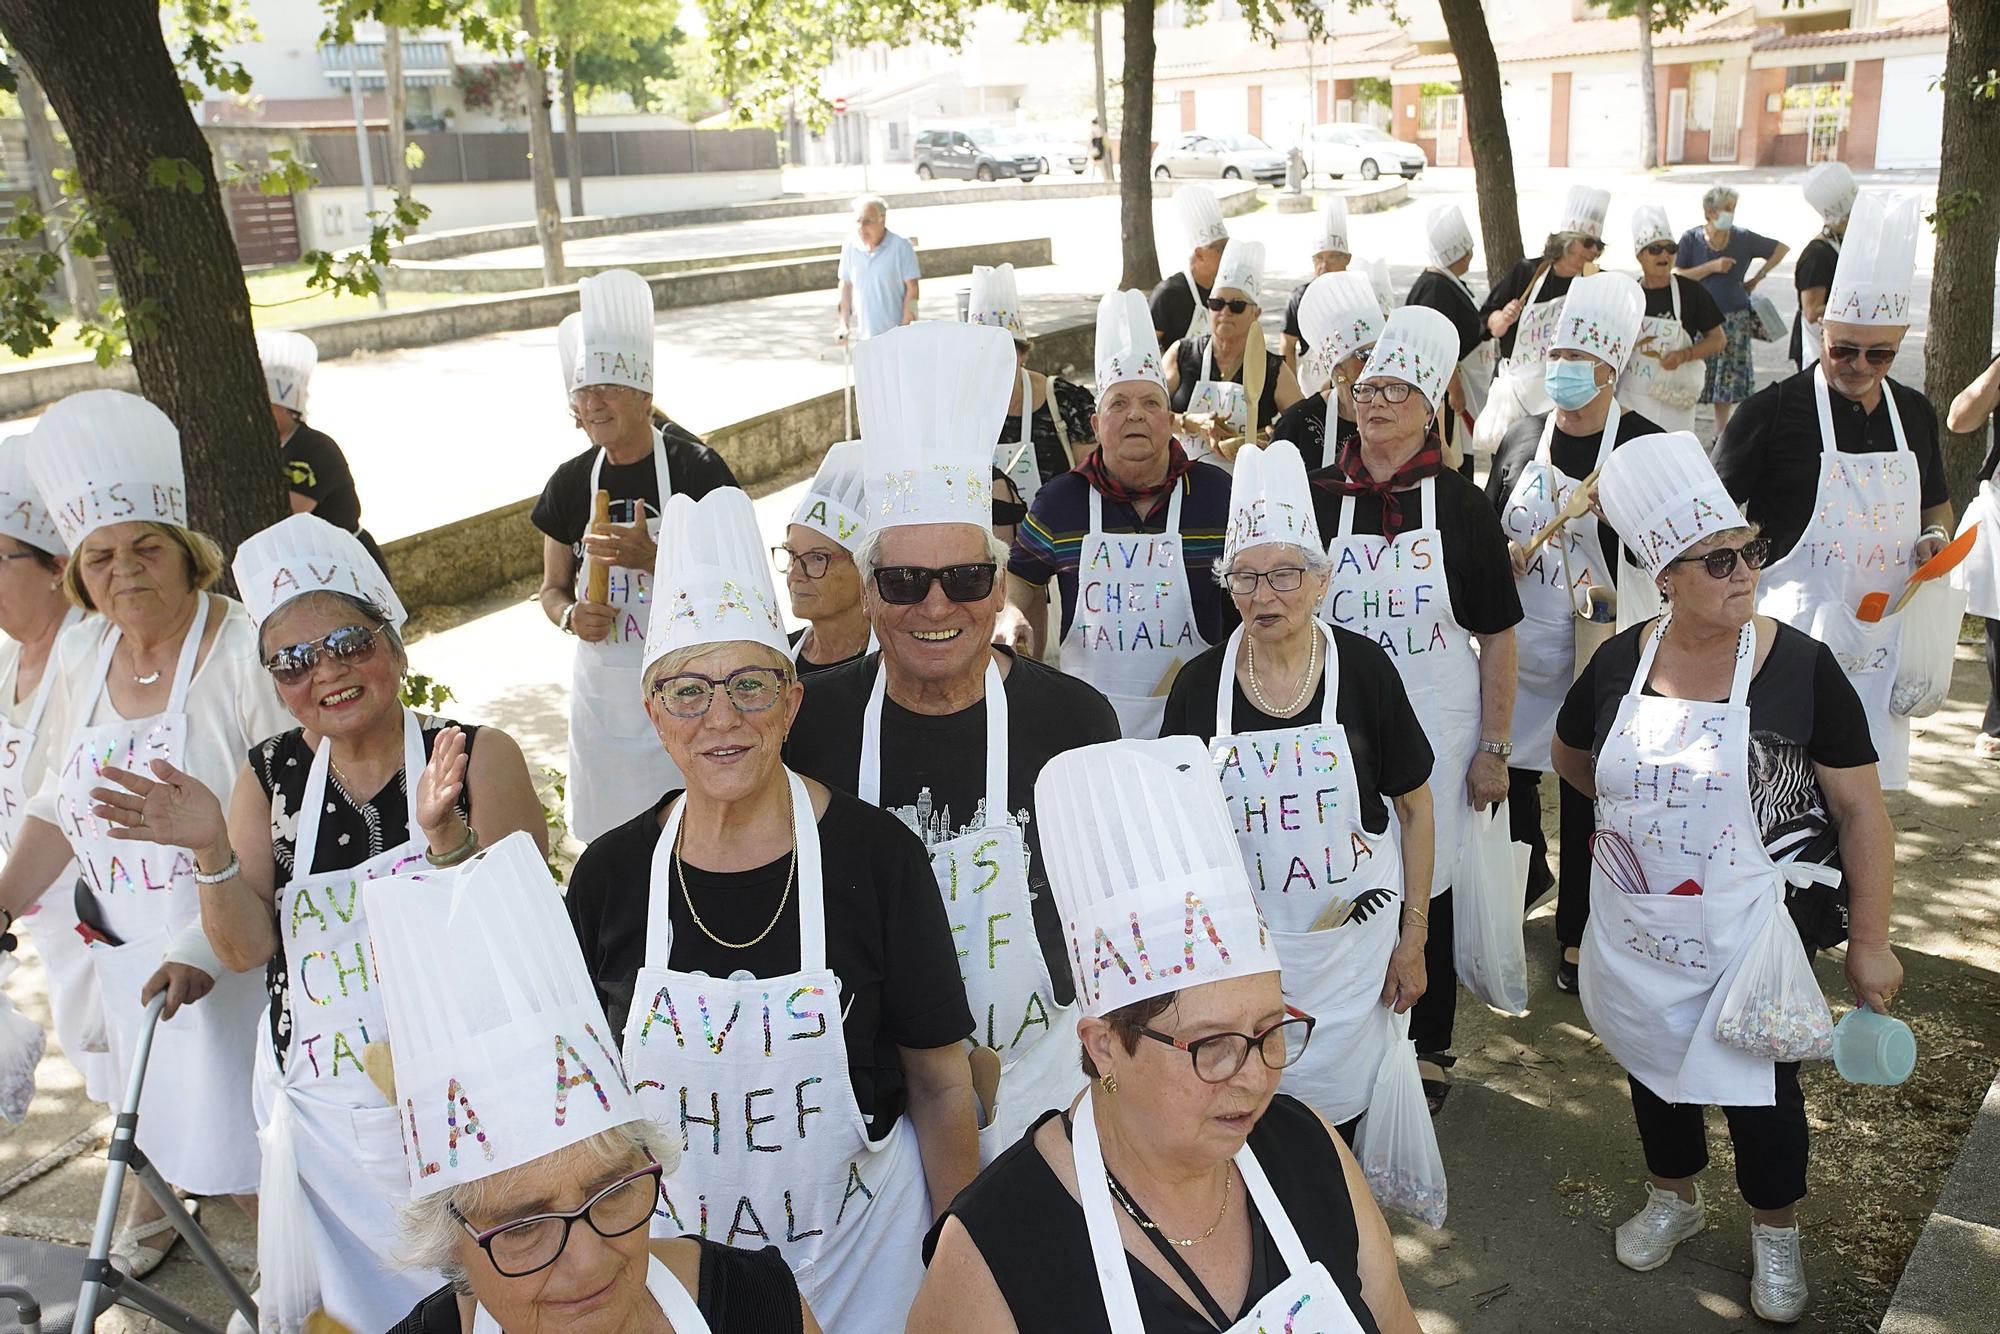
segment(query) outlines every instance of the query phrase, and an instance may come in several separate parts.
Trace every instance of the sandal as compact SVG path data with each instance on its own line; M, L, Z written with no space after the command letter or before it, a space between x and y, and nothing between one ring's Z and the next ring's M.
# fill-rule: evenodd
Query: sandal
M1443 1107L1451 1089L1449 1066L1455 1062L1455 1058L1441 1054L1418 1056L1418 1069L1421 1083L1430 1114L1434 1119ZM1425 1073L1427 1067L1437 1073L1435 1079Z
M107 1261L129 1278L143 1278L155 1271L179 1243L180 1237L171 1218L164 1215L145 1224L121 1229L114 1237ZM199 1201L191 1199L183 1203L191 1217L198 1215ZM144 1244L164 1234L168 1237L166 1245L157 1247Z
M1982 732L1973 741L1973 750L1976 757L1989 760L2000 760L2000 736Z

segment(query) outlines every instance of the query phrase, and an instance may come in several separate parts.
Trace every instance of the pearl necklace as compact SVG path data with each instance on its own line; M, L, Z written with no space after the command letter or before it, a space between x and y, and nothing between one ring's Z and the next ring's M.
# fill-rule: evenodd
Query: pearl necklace
M1265 697L1257 678L1255 658L1255 639L1247 636L1245 640L1247 652L1246 673L1253 701L1262 712L1272 717L1289 717L1297 712L1310 696L1319 662L1319 653L1321 636L1315 627L1311 640L1308 665L1301 679L1297 692L1289 704L1282 709L1274 708Z

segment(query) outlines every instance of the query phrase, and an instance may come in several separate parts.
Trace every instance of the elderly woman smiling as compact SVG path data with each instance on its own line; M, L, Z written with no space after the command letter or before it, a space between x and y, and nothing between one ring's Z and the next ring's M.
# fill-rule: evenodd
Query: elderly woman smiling
M1174 411L1183 418L1205 419L1195 434L1212 446L1222 438L1247 431L1251 406L1246 396L1245 362L1250 328L1260 319L1264 248L1262 242L1232 239L1224 250L1207 303L1212 331L1174 342L1164 354L1165 379ZM1278 352L1267 351L1256 418L1260 432L1302 397L1296 377Z
M1036 787L1052 888L1069 931L1084 1071L1096 1081L1068 1111L1050 1111L956 1200L928 1241L930 1270L907 1325L912 1334L1134 1334L1138 1331L1281 1328L1302 1303L1313 1302L1312 1329L1416 1332L1385 1224L1351 1155L1317 1112L1276 1090L1282 1072L1306 1052L1316 1019L1285 1004L1277 966L1201 743L1180 737L1105 743L1064 753L1049 763ZM1177 959L1171 972L1147 960Z

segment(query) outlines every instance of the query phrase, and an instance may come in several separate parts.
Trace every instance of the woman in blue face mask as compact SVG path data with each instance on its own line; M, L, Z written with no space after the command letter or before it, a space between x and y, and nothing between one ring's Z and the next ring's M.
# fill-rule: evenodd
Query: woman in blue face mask
M1751 292L1789 253L1786 245L1736 225L1737 193L1726 186L1713 186L1703 195L1704 224L1682 235L1675 261L1677 274L1701 281L1723 315L1726 340L1723 351L1707 360L1707 379L1699 401L1713 406L1715 433L1719 436L1736 404L1748 398L1755 388L1751 348L1755 318L1751 308ZM1763 261L1755 274L1748 273L1753 260Z

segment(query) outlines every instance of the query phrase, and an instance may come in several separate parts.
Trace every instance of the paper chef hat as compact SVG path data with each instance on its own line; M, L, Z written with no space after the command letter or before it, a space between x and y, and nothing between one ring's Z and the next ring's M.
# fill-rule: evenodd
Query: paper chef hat
M29 433L22 432L0 440L0 533L53 555L66 555L68 548L28 471Z
M1609 191L1586 185L1574 185L1568 190L1557 233L1579 235L1602 239L1610 197Z
M622 385L650 394L654 384L654 299L646 279L630 270L614 269L579 281L580 319L570 385L572 392L594 385Z
M1218 199L1212 190L1206 186L1191 183L1181 185L1174 195L1186 242L1190 250L1226 241L1229 234Z
M460 871L384 877L363 886L364 901L382 989L412 1198L421 1198L521 1166L644 1116L623 1075L614 1040L553 880L531 837L522 830L506 837Z
M1644 316L1644 293L1630 273L1603 271L1575 278L1566 294L1551 348L1584 351L1609 365L1616 372L1621 372L1630 356Z
M1093 1017L1154 996L1224 979L1279 971L1279 960L1255 901L1205 746L1196 738L1182 736L1149 741L1121 740L1072 749L1049 760L1034 785L1044 860L1063 927L1081 1013Z
M1855 200L1826 303L1823 320L1875 326L1907 326L1910 322L1910 302L1918 228L1917 197L1907 193L1862 192Z
M1215 294L1225 290L1239 292L1252 301L1260 301L1262 280L1265 264L1265 247L1264 242L1232 237L1223 250L1210 291Z
M400 630L407 620L407 612L383 571L355 535L310 513L295 514L249 537L241 544L231 565L242 600L254 624L260 627L275 610L297 597L321 590L355 596L383 610L392 626Z
M1597 495L1605 516L1654 576L1703 538L1744 526L1746 521L1719 478L1699 440L1690 432L1673 432L1633 438L1614 450L1601 472Z
M580 311L567 315L560 323L557 330L557 347L560 372L566 401L577 389L575 381L582 350L582 332L583 318Z
M308 385L318 361L317 347L307 335L288 330L258 331L256 341L266 380L270 402L301 414L305 413Z
M1384 377L1413 384L1436 411L1442 403L1448 382L1459 359L1458 331L1450 318L1428 306L1403 306L1390 313L1359 379ZM1637 286L1628 277L1623 280L1630 286Z
M97 527L119 522L158 522L185 529L188 523L185 478L178 430L164 412L143 397L117 390L92 390L68 396L46 411L29 437L27 472L48 508L64 543L72 550Z
M751 501L740 488L724 487L711 490L698 501L679 491L670 496L661 524L651 588L651 607L642 662L647 669L672 650L697 645L750 640L789 654L770 565Z
M1352 255L1352 249L1349 239L1348 210L1343 196L1334 195L1329 197L1321 212L1317 237L1314 246L1314 254L1332 252Z
M1461 211L1456 205L1442 204L1431 209L1427 219L1427 246L1430 263L1444 269L1474 252L1474 239Z
M1095 389L1100 402L1115 384L1141 380L1166 388L1159 356L1159 347L1145 295L1137 290L1108 292L1101 298L1097 315L1095 353Z
M1631 218L1633 246L1635 252L1655 243L1675 241L1676 237L1664 208L1656 204L1641 204L1634 209Z
M816 530L851 553L858 550L867 532L866 497L866 451L862 441L852 440L833 444L823 458L815 476L789 521Z
M1802 183L1802 192L1806 200L1829 226L1838 224L1849 217L1858 194L1858 186L1849 168L1840 161L1825 161L1808 172Z
M1021 316L1015 271L1010 262L995 266L973 266L968 317L971 324L1004 328L1016 341L1027 342L1027 336Z
M1223 562L1226 568L1241 552L1267 544L1292 544L1314 553L1326 549L1318 530L1306 469L1295 445L1288 441L1276 441L1266 447L1247 445L1239 451L1233 472Z
M1005 417L1018 366L1012 337L1000 328L933 321L904 326L856 345L853 354L856 392L864 453L868 524L872 529L940 523L964 523L990 528L994 444Z
M1380 335L1387 317L1366 274L1351 270L1318 276L1309 285L1300 305L1299 326L1309 348L1298 365L1300 388L1305 393L1320 392L1330 384L1333 370L1341 361L1373 345Z

